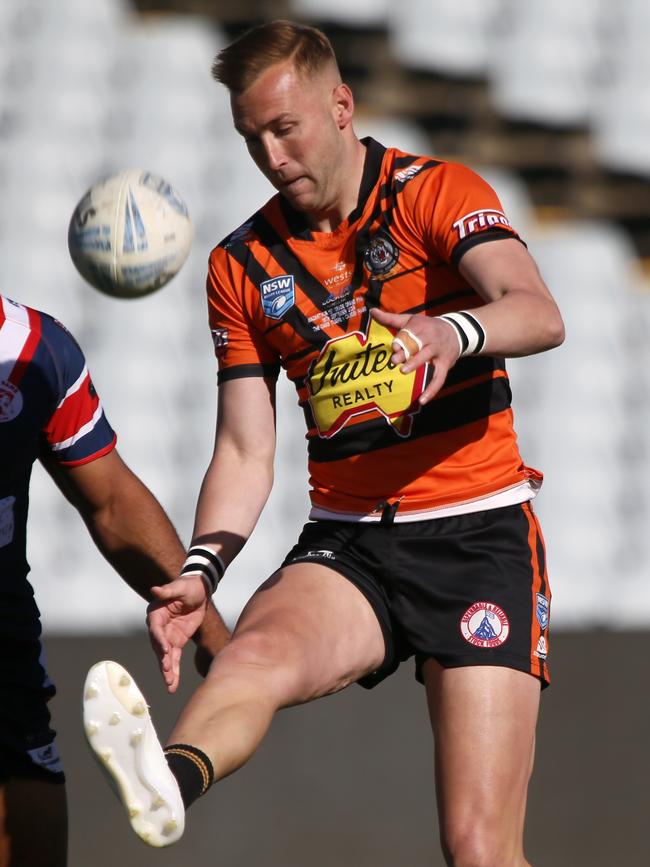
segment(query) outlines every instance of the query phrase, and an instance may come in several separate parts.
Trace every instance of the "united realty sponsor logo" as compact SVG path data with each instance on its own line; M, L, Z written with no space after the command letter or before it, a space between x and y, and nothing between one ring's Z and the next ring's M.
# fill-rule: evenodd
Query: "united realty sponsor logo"
M511 229L511 224L503 212L495 209L484 209L471 212L463 216L452 224L458 235L459 241L471 234L491 227L500 225Z
M260 286L261 298L263 310L266 316L275 319L280 319L295 303L295 295L294 276L285 274L262 282Z
M493 603L479 600L469 607L463 615L460 622L460 631L467 642L474 646L482 648L494 648L504 644L508 637L510 628L508 619L503 609Z
M372 319L367 334L355 332L330 340L310 367L308 375L309 399L320 437L331 438L356 416L383 417L399 436L409 436L413 417L421 409L417 401L429 378L429 363L425 364L405 375L390 362L393 333Z

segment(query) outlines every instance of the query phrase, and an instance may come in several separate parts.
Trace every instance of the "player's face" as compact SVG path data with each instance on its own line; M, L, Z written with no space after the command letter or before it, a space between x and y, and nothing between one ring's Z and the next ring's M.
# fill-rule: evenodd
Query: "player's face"
M336 71L328 69L313 77L298 74L289 61L269 68L243 93L231 96L231 103L235 127L245 139L250 154L258 167L277 190L297 209L317 216L336 209L344 189L341 124L342 104L350 90L339 82Z

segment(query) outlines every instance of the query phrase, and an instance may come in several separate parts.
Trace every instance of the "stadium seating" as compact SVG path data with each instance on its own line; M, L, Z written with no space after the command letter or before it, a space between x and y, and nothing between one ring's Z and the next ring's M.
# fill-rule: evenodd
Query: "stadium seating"
M196 493L211 451L215 411L215 364L205 322L205 265L210 247L241 222L272 193L231 128L227 94L209 78L211 59L228 38L211 20L187 15L138 16L127 0L1 0L0 13L0 286L6 294L54 313L74 331L84 349L125 458L159 496L186 540L191 530ZM650 594L642 577L648 564L650 452L645 446L650 412L649 297L641 291L628 239L611 224L579 221L541 225L524 181L503 168L479 160L472 164L494 185L511 220L531 247L567 318L567 344L550 355L510 361L517 422L525 460L546 470L545 490L539 501L556 580L556 622L650 623ZM543 125L592 127L598 156L609 167L650 176L650 67L646 55L650 18L646 0L629 0L613 9L603 0L465 0L405 0L401 3L290 0L291 15L363 34L367 29L384 33L396 68L440 78L483 81L499 117ZM90 289L77 275L66 251L67 224L74 205L95 178L129 165L144 166L172 180L187 201L195 224L195 243L185 268L166 289L142 302L115 302ZM111 589L113 626L140 623L143 607L98 558L78 518L37 468L33 489L29 555L39 599L51 629L88 628L108 615L95 602ZM233 620L249 592L289 547L306 511L305 458L301 415L291 385L279 385L278 484L258 529L219 590L221 602ZM405 115L389 116L360 99L356 130L411 151L444 154L437 141ZM388 86L386 64L358 56L367 69L384 68L376 104ZM470 108L450 90L456 120ZM615 601L605 589L614 574L620 582ZM75 608L60 602L75 597Z

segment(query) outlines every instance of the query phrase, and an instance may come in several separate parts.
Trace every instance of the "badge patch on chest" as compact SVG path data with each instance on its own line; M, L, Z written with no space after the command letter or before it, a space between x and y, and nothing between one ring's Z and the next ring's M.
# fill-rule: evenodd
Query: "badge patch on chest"
M295 294L294 279L293 275L284 275L261 282L260 288L262 307L266 316L275 319L279 319L295 304Z
M10 382L6 380L0 380L0 422L7 422L13 420L21 411L23 404L23 400L21 392Z
M413 416L419 412L420 406L417 401L429 378L429 363L405 375L390 362L393 333L372 319L366 335L357 331L329 341L310 368L308 376L309 400L320 436L324 438L332 437L353 419L363 415L367 421L374 417L383 417L398 435L404 437L410 435Z

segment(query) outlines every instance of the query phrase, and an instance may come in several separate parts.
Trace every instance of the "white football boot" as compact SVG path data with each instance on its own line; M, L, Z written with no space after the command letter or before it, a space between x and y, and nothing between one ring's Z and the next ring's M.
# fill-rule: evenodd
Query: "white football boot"
M92 750L127 811L132 828L143 841L154 847L165 847L175 842L183 835L185 811L178 784L169 767L154 729L145 700L130 674L118 662L102 661L91 667L85 682L83 698L83 713L85 733Z

